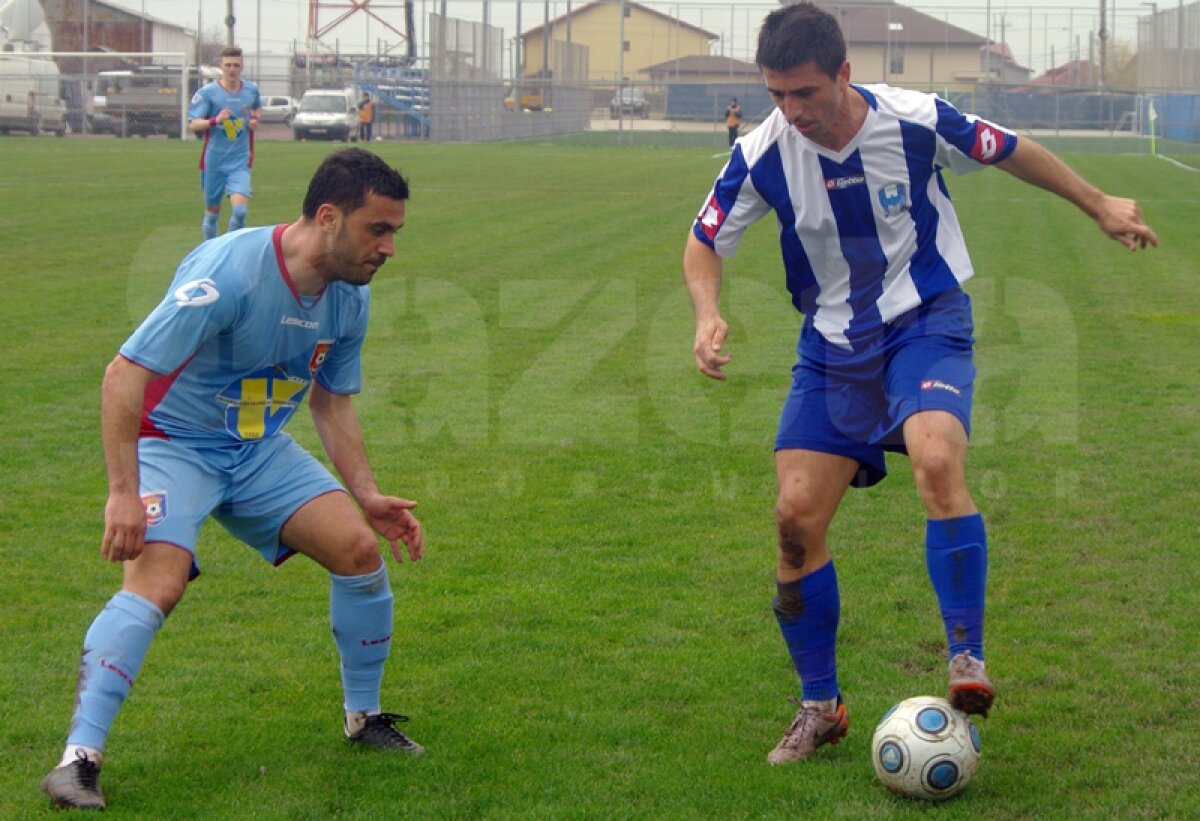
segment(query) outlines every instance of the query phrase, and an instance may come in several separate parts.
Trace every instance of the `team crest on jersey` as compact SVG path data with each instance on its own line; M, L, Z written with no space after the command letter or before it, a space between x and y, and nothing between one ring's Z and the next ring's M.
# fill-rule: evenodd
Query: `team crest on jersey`
M907 207L907 189L905 183L890 183L880 187L877 192L877 197L882 209L887 216L894 216L904 211Z
M314 374L320 369L324 363L332 346L332 341L322 340L317 343L310 359L309 366L310 374Z
M703 232L710 242L715 241L716 234L725 220L726 215L718 202L715 193L710 198L697 218Z
M212 279L203 278L185 283L177 288L173 295L178 307L199 307L211 304L216 301L220 295Z
M160 524L167 516L167 491L157 491L143 494L141 498L145 510L147 526L153 526Z

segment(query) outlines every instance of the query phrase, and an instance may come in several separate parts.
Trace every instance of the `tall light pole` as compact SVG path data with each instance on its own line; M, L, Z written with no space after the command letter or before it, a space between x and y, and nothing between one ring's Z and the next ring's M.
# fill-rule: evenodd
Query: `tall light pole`
M1151 50L1153 57L1153 72L1152 85L1156 90L1160 81L1159 70L1159 43L1158 32L1159 28L1158 23L1158 6L1157 2L1142 2L1141 5L1150 7L1152 16L1151 19ZM1139 63L1143 55L1142 55L1139 48Z

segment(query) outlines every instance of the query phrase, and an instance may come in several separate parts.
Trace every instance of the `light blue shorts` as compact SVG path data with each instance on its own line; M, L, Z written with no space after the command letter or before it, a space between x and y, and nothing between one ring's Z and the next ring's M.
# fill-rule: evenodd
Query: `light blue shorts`
M147 512L146 541L167 542L188 550L193 556L192 578L200 572L195 550L200 526L210 514L232 535L257 550L268 561L277 565L295 553L280 541L281 528L298 509L316 497L344 488L319 461L284 433L234 447L197 448L162 439L144 438L139 441L140 490Z
M803 449L845 456L859 461L860 468L851 486L864 487L880 482L886 475L885 451L906 452L901 429L906 418L917 412L941 409L959 418L969 436L975 374L973 358L973 326L969 296L958 288L895 319L865 348L853 352L827 342L807 319L802 328L793 380L782 411L775 449Z
M218 206L226 195L239 194L247 197L251 197L251 182L250 169L243 164L230 168L214 167L208 167L201 171L201 181L206 207Z

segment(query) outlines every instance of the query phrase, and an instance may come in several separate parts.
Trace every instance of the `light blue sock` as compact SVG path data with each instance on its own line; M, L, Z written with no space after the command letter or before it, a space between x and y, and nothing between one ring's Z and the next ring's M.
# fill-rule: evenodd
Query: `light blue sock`
M987 540L982 515L978 514L943 520L927 520L926 563L930 579L939 602L946 633L950 657L967 650L976 659L983 660L984 611L988 563Z
M163 612L151 602L133 593L121 591L112 598L93 622L85 637L81 662L77 704L66 743L104 750L107 736L118 711L134 683L151 642L164 620Z
M335 642L339 652L346 711L378 712L380 708L380 691L385 662L389 654L393 624L393 598L384 564L376 572L362 576L341 576L331 573L330 618Z
M204 241L216 237L217 227L217 223L219 214L206 211L202 223L202 233Z
M232 232L243 228L245 225L248 207L244 205L233 205L231 208L231 216L228 225L228 232Z
M777 583L778 594L773 603L778 624L802 684L802 696L804 700L825 700L837 698L840 694L836 666L836 638L840 615L840 597L834 565L831 561L814 572L791 583Z

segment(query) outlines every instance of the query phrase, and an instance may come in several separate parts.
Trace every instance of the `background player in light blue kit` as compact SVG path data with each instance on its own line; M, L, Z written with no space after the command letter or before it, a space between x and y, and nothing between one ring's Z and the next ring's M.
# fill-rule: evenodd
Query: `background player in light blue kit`
M249 199L252 192L250 175L254 157L254 138L261 102L257 84L240 79L243 66L242 49L229 46L222 51L219 58L221 78L198 89L189 106L190 129L203 136L204 144L200 160L201 180L206 209L202 224L202 233L205 240L215 237L223 198L228 195L231 201L231 214L227 230L236 231L245 225Z
M965 466L974 380L972 313L961 284L973 274L962 233L941 177L943 167L961 173L995 164L1017 178L1060 195L1093 219L1102 231L1131 250L1158 242L1133 200L1111 197L1087 183L1045 149L994 124L961 113L936 96L888 87L852 85L844 40L835 17L807 2L768 14L759 36L756 61L777 108L757 130L740 138L693 226L684 253L684 272L695 315L694 357L699 371L714 379L725 379L727 325L718 309L724 258L733 255L747 226L773 210L778 220L787 287L804 318L791 388L784 403L776 439L777 621L802 686L801 708L767 761L776 764L808 758L822 744L838 742L849 729L835 662L841 599L826 534L848 486L871 486L885 476L884 450L907 452L927 515L925 550L928 572L941 609L949 650L949 698L959 710L986 715L996 694L984 666L983 635L987 550L984 522L967 489Z
M422 527L411 511L417 503L381 493L374 479L351 398L361 387L360 350L367 327L370 280L394 251L409 191L405 178L372 153L353 148L327 157L311 180L300 219L292 224L252 229L201 244L181 263L165 297L121 348L105 372L102 391L102 434L109 487L101 552L108 561L123 563L123 586L93 622L84 639L77 700L62 761L41 784L57 807L104 808L98 777L108 732L136 677L153 637L199 570L197 534L209 515L275 565L301 552L330 573L330 618L341 662L345 736L362 745L419 754L424 749L395 728L405 717L380 711L380 688L393 628L393 598L376 534L386 539L396 560L423 557ZM282 430L307 396L318 435L344 486Z

